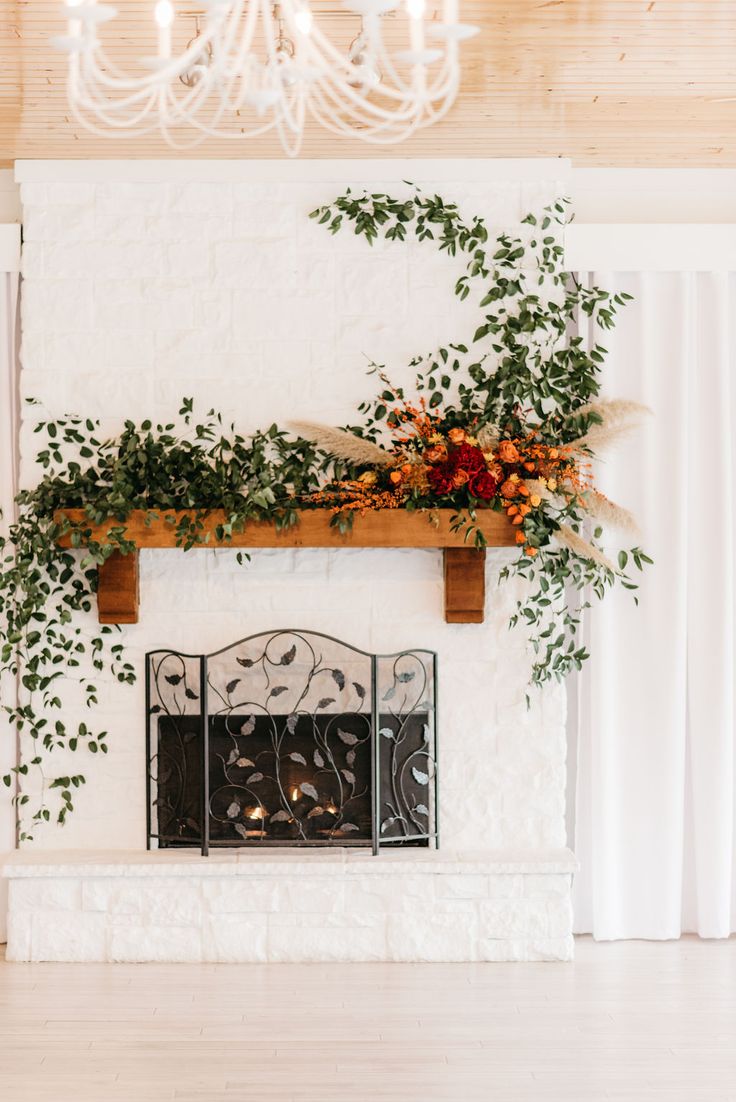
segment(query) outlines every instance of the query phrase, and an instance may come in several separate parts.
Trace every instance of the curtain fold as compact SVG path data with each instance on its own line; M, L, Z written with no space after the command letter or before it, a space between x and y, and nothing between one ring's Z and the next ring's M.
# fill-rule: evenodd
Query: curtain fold
M576 929L599 938L675 938L690 930L704 937L726 937L736 929L736 842L734 738L734 663L736 627L733 572L736 546L735 461L736 275L727 273L593 273L590 282L634 295L613 333L595 338L610 350L603 384L606 396L638 399L655 413L646 428L618 447L598 471L601 490L636 513L642 528L641 544L656 561L642 577L638 609L626 591L612 593L587 616L585 631L592 656L580 679L575 847L582 866L575 885Z

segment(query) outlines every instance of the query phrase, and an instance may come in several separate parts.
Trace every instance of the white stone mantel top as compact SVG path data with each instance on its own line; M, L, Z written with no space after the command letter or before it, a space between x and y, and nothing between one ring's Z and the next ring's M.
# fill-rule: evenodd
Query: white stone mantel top
M542 851L465 851L458 853L442 850L384 851L376 858L367 850L344 848L304 853L274 847L266 851L247 850L211 852L209 857L179 849L145 851L81 850L46 852L23 851L9 856L0 872L5 878L128 877L202 877L285 876L312 870L321 876L452 875L464 874L509 875L569 874L577 871L578 863L570 849Z

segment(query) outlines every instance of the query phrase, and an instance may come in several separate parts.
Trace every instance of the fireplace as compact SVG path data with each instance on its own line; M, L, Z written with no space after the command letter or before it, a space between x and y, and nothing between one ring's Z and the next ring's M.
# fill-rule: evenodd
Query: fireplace
M147 792L148 848L199 847L204 855L211 847L276 846L320 847L331 846L370 847L375 855L384 846L438 846L437 784L436 654L423 648L386 655L370 654L322 633L297 630L278 630L247 637L211 655L189 655L166 648L146 655Z

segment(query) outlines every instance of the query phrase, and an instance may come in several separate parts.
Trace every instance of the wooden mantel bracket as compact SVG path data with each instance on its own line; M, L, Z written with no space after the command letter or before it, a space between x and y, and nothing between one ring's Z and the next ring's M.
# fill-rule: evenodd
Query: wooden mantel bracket
M485 550L461 548L444 548L444 594L445 622L450 623L480 623L484 622L485 606L485 568L486 554Z
M215 529L227 520L223 514L214 512L205 518L201 534L209 536L209 541L200 546L242 548L310 547L441 548L444 553L444 610L447 623L482 623L484 619L486 551L465 545L465 531L455 529L455 511L450 509L435 510L431 515L419 511L379 510L355 517L352 531L341 532L331 524L333 517L328 509L303 510L299 515L299 524L278 531L272 522L252 522L226 542L218 542ZM138 548L171 548L176 546L176 522L182 514L152 518L144 512L134 512L125 521L125 536L136 545L136 550L126 555L114 552L98 571L98 609L100 622L107 624L130 624L138 622L139 608ZM482 530L489 547L514 546L516 533L505 515L491 510L478 510L475 525ZM110 527L120 528L120 522L113 520L97 525L90 524L83 510L69 510L55 514L60 524L65 518L82 526L88 539L103 542ZM71 546L71 536L67 534L58 540L62 546Z
M139 554L137 550L124 555L116 551L98 568L98 619L101 624L136 624L139 618L139 573L138 564Z

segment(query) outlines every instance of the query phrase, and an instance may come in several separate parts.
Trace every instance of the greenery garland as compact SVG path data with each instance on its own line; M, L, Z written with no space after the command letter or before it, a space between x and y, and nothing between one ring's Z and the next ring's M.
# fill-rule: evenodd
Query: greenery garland
M477 290L482 319L470 342L451 344L414 361L418 406L413 407L377 364L380 389L374 401L360 405L361 424L347 428L351 439L379 445L392 436L385 469L276 427L244 437L212 409L202 421L195 420L192 401L185 398L176 425L126 422L120 437L103 441L96 421L74 416L37 422L36 431L44 438L37 459L45 474L37 486L17 496L18 518L0 544L0 677L17 681L17 699L3 706L10 725L32 753L2 779L11 788L15 776L27 779L15 796L23 840L31 838L34 825L52 819L63 824L84 775L49 773L48 760L59 751L107 753L107 733L82 723L70 728L62 718L64 689L79 684L90 709L99 701L94 675L105 672L130 685L137 678L113 627L94 627L77 614L92 612L98 565L116 550L130 552L124 522L133 510L147 510L152 517L189 509L189 516L175 520L177 543L185 550L207 542L201 524L209 511L223 509L226 519L215 535L221 542L253 520L272 520L279 528L296 524L298 509L332 503L335 525L348 526L357 506L373 507L365 489L373 485L403 508L454 507L457 525L481 547L484 539L474 522L479 505L513 512L524 542L520 556L501 576L520 575L534 583L513 617L527 623L536 656L531 679L536 684L565 676L588 656L575 640L581 609L566 606L566 591L591 589L599 598L618 579L626 588L636 588L624 569L652 561L637 547L620 553L616 568L601 556L598 530L576 550L553 543L564 527L580 533L588 520L585 492L515 504L498 492L473 494L469 483L448 489L440 501L425 481L412 486L381 482L407 467L407 431L426 423L441 440L462 432L462 447L479 450L484 430L489 434L488 471L519 482L526 446L562 454L564 471L574 471L567 446L593 436L605 418L595 404L605 350L597 345L587 351L572 325L581 312L608 330L627 296L581 286L563 267L563 254L555 229L566 221L563 202L526 219L527 239L502 234L491 244L482 218L465 223L455 205L416 190L402 201L383 194L344 195L310 215L335 234L348 224L371 245L378 237L403 242L410 232L451 255L466 254L467 268L454 287L461 301ZM56 510L84 508L87 524L56 523ZM92 539L91 526L113 517L118 523L103 544ZM519 443L514 462L503 460L513 440ZM70 532L72 549L60 548L58 538Z

